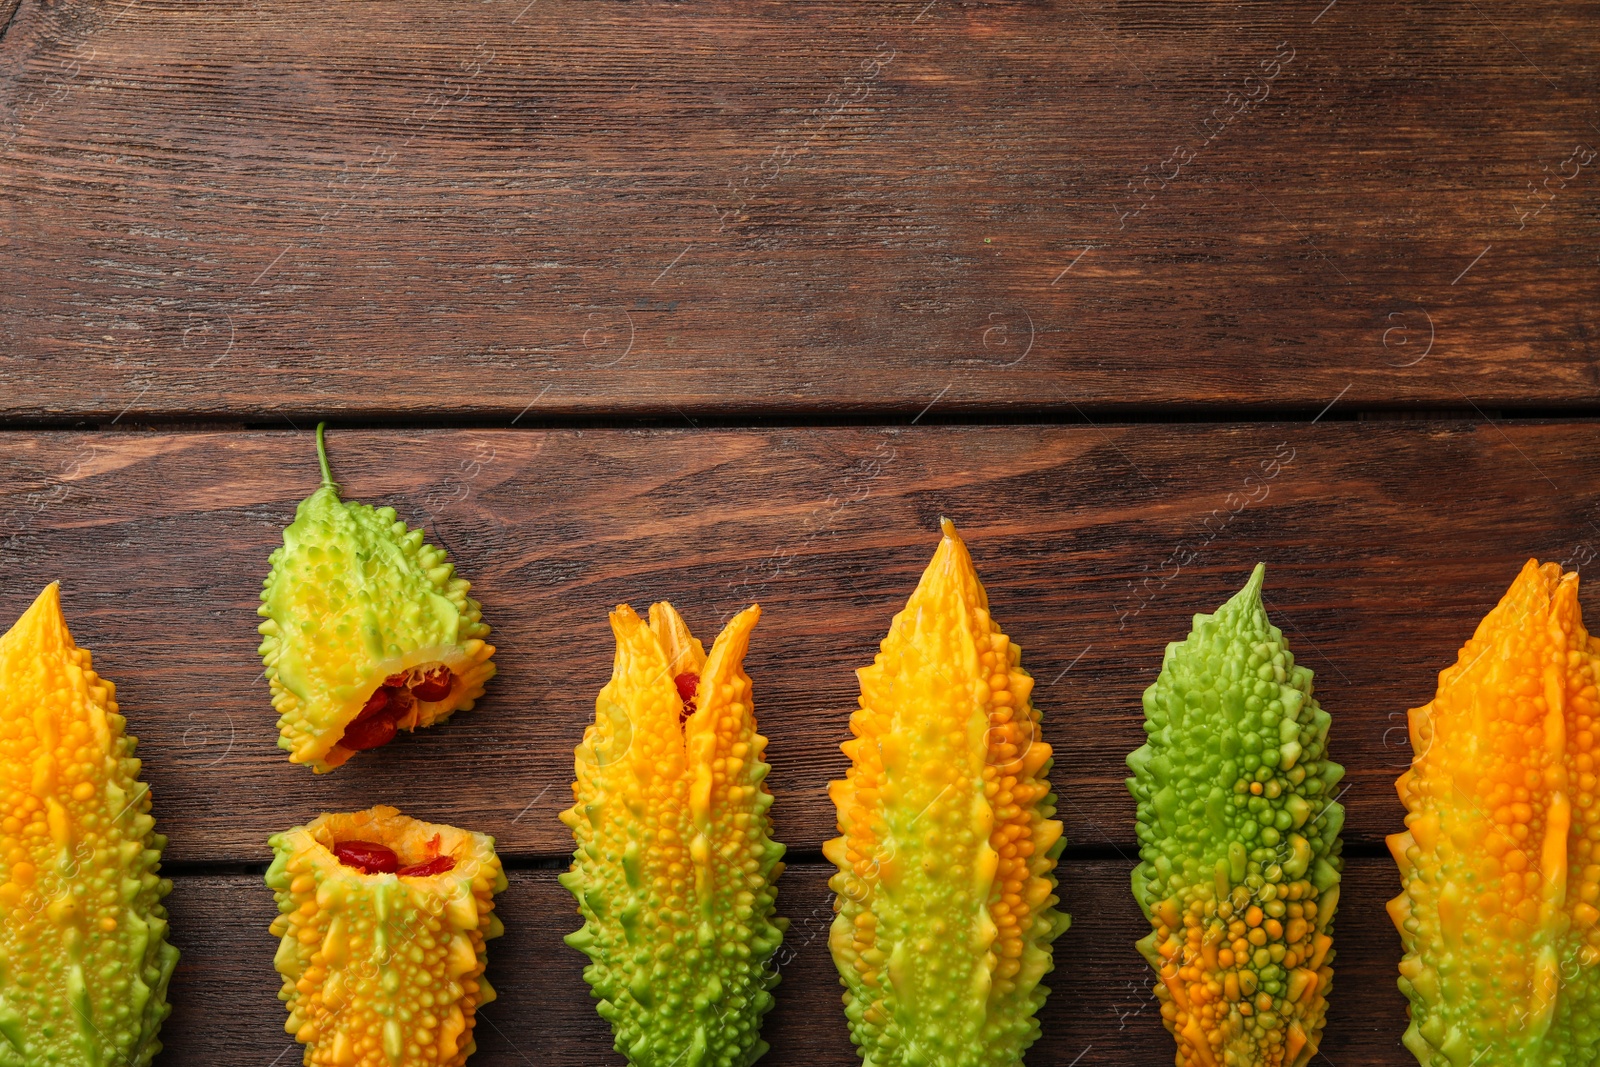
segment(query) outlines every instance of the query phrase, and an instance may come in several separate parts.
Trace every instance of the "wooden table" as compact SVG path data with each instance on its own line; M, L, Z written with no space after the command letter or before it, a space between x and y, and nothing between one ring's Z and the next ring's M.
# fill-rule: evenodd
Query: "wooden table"
M845 1067L854 1061L826 946L828 781L841 775L854 682L952 516L968 536L999 617L1037 678L1069 843L1059 871L1073 929L1061 939L1034 1064L1159 1064L1172 1056L1134 940L1142 929L1126 880L1136 854L1122 759L1142 738L1139 698L1170 642L1267 560L1269 608L1317 679L1349 785L1336 985L1322 1054L1335 1065L1409 1064L1386 900L1399 886L1381 838L1401 825L1392 780L1410 759L1402 722L1529 555L1581 568L1600 552L1596 81L1595 7L1550 1L1212 4L926 0L489 0L416 4L234 0L0 0L0 351L0 615L8 621L56 577L76 636L117 685L155 795L180 963L161 1064L292 1064L267 931L266 835L319 813L383 803L495 835L511 873L489 971L502 999L480 1014L478 1066L621 1063L562 937L578 920L561 887L571 753L609 669L608 607L670 597L705 638L745 602L766 608L749 660L771 756L777 835L791 851L778 902L792 923L765 1064ZM256 653L255 602L269 550L316 476L309 426L325 417L346 490L431 530L483 598L502 671L475 712L320 779L282 759Z

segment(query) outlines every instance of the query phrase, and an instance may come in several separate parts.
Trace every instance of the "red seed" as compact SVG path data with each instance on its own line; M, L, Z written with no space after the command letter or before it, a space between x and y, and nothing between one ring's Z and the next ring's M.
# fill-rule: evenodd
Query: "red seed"
M397 725L406 720L411 716L416 706L416 699L411 691L406 689L391 690L388 715Z
M354 722L347 727L339 743L342 747L355 751L364 751L382 746L393 739L397 731L395 719L385 714L376 714L372 717Z
M404 688L407 684L409 672L400 672L387 677L384 682L385 686L393 688Z
M419 877L430 876L448 872L454 868L455 864L454 859L448 856L438 856L429 860L402 868L396 873L401 877Z
M679 713L679 719L680 725L697 710L694 698L698 689L699 675L693 672L683 672L673 679L683 705Z
M445 699L450 693L455 683L455 676L449 668L441 666L429 671L411 687L411 692L420 700L432 702Z
M359 869L367 874L394 873L399 869L399 858L394 851L380 844L362 841L353 841L336 844L333 849L334 854L343 865Z
M360 722L371 718L386 711L389 707L389 701L390 691L385 687L379 687L369 698L354 722Z

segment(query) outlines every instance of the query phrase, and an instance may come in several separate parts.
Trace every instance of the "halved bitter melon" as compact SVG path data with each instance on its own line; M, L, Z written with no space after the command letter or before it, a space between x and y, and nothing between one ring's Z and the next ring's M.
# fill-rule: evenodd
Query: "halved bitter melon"
M284 980L280 996L290 1010L285 1029L305 1046L304 1064L349 1067L460 1067L476 1048L472 1036L478 1009L496 998L484 975L487 940L504 933L492 897L508 886L491 837L405 817L390 806L352 814L329 814L270 838L276 856L266 876L281 912L270 929L281 941L273 964Z
M258 614L264 617L260 650L279 717L280 743L294 763L310 763L319 774L338 767L358 751L379 747L393 739L398 731L430 726L474 705L495 670L479 603L468 595L470 582L455 576L444 551L426 543L422 532L397 519L394 509L343 501L330 473L320 424L316 440L323 485L299 505L294 522L284 530L284 544L273 552Z

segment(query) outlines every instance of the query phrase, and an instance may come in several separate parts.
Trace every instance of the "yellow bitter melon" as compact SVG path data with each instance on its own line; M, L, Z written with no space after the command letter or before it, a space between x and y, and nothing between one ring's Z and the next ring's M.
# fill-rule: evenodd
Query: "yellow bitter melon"
M596 718L576 750L575 804L561 815L577 842L571 869L560 880L575 895L585 925L565 940L592 960L584 971L601 1014L613 1027L616 1049L638 1067L747 1067L767 1050L759 1030L779 977L768 964L788 924L773 914L783 846L771 841L764 737L756 732L751 683L741 664L760 610L753 606L735 616L716 639L709 657L670 604L656 603L650 608L648 625L624 604L610 615L617 645L612 678L597 697Z
M1578 573L1530 560L1448 669L1440 673L1435 698L1408 714L1414 761L1397 783L1408 829L1387 839L1401 873L1402 891L1388 906L1405 948L1398 985L1409 1000L1411 1021L1402 1041L1424 1067L1576 1067L1600 1062L1600 801L1597 796L1595 745L1600 717L1600 643L1585 630L1578 601Z
M379 747L394 738L398 729L410 731L443 721L456 711L470 709L495 671L478 602L469 596L470 582L455 576L444 551L425 543L423 530L410 530L392 509L342 501L329 469L320 424L316 441L324 480L320 488L298 506L295 520L284 532L284 544L272 553L259 609L262 657L279 717L280 743L294 763L310 763L319 774L340 766L357 751Z
M1056 905L1054 869L1064 841L1048 776L1053 752L1040 736L1040 715L1030 701L1033 679L1021 668L1021 653L990 616L987 597L963 542L947 519L941 543L904 610L897 614L873 664L858 671L862 694L843 750L853 760L846 777L830 787L842 836L828 841L823 852L840 870L829 882L836 894L830 946L846 990L844 998L851 1033L868 1067L996 1067L1016 1065L1040 1032L1036 1016L1049 991L1040 981L1052 968L1052 942L1071 922Z
M166 942L167 916L161 901L172 886L157 874L165 837L154 832L149 791L140 780L135 738L127 735L112 683L92 670L90 651L76 647L61 612L57 584L51 583L0 641L0 902L0 1067L97 1067L114 1064L145 1067L162 1047L156 1036L170 1010L165 994L179 951Z
M275 856L266 876L281 912L270 931L282 939L273 964L284 980L280 996L290 1010L285 1029L305 1045L304 1064L355 1067L460 1067L475 1049L473 1034L477 1009L496 998L484 975L487 940L504 933L492 900L507 884L491 837L405 817L392 807L378 806L357 814L329 814L270 838Z

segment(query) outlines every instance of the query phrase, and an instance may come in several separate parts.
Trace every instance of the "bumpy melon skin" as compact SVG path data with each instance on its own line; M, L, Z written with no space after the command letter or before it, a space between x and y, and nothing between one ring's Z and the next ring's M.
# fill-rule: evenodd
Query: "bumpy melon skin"
M495 670L479 603L468 595L470 582L455 576L443 550L426 543L422 529L411 530L391 509L340 500L338 487L326 474L323 486L299 504L294 522L284 530L284 544L270 555L271 571L263 583L259 648L279 719L279 746L290 753L291 762L311 764L319 774L346 762L353 753L337 744L366 701L388 676L421 665L443 663L461 679L447 698L436 702L417 702L414 713L397 724L408 731L443 721L456 711L471 709Z
M160 902L172 885L157 874L165 837L154 832L149 791L139 779L140 763L115 699L115 686L92 670L90 651L75 646L61 612L57 584L51 583L0 641L0 810L6 816L0 826L0 1067L99 1067L116 1064L145 1067L162 1047L156 1035L170 1011L165 995L179 952L166 942L167 914Z
M1584 628L1578 601L1578 575L1531 559L1439 680L1433 701L1408 713L1414 762L1397 783L1408 830L1388 838L1404 887L1388 907L1405 949L1398 985L1410 1002L1411 1021L1402 1041L1424 1067L1576 1067L1600 1063L1600 815L1596 800L1595 749L1600 645Z
M1132 875L1133 893L1153 929L1137 946L1159 976L1155 988L1164 1022L1176 1039L1178 1067L1304 1067L1317 1052L1332 979L1332 924L1339 893L1343 807L1333 799L1344 769L1325 756L1330 717L1312 696L1312 673L1295 662L1281 631L1270 623L1260 600L1265 567L1258 565L1244 588L1212 615L1197 615L1187 641L1168 644L1159 676L1143 695L1148 741L1126 759L1135 776L1126 781L1136 802L1141 861Z
M617 645L613 676L597 698L596 716L576 751L575 804L560 815L578 843L571 868L560 880L573 893L585 924L565 940L592 960L584 971L601 1016L611 1022L617 1050L637 1067L747 1067L769 1048L760 1037L761 1019L773 1005L778 975L768 964L789 924L773 914L784 846L771 840L764 737L756 732L750 679L741 666L760 609L751 606L728 622L708 657L669 603L653 604L647 625L625 604L610 614ZM673 679L686 671L701 676L694 710L680 726L681 701Z
M1021 667L1021 653L989 615L987 597L963 542L946 519L942 542L903 611L897 614L873 664L858 671L862 696L850 723L855 739L840 746L852 762L845 779L830 784L842 836L828 841L823 852L840 870L829 882L837 897L829 944L843 983L847 1020L866 1067L1013 1067L1041 1032L1036 1016L1050 991L1040 981L1053 968L1052 943L1071 923L1058 909L1054 869L1064 841L1048 776L1053 752L1040 736L1040 713L1031 705L1032 678Z
M302 1061L308 1067L461 1067L475 1048L473 1033L477 1009L496 998L484 975L487 940L504 933L492 900L507 884L491 837L405 817L392 807L379 806L357 814L327 814L269 839L276 856L265 877L281 912L270 931L282 939L273 964L284 980L279 996L290 1010L285 1030L306 1046ZM368 873L343 865L330 849L337 843L360 840L388 845L408 864L432 857L431 841L437 834L440 854L457 860L451 872L421 878Z

